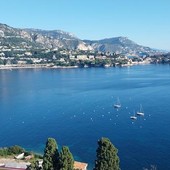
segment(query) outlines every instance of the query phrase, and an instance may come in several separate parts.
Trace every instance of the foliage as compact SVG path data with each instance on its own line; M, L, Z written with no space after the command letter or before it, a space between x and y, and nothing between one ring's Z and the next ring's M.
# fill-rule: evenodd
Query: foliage
M34 158L37 159L43 159L43 156L39 154L34 154Z
M67 146L63 146L61 151L59 155L59 170L73 170L74 160L72 154Z
M45 151L44 149L43 164L43 170L52 170L56 169L58 160L58 149L57 144L55 140L56 139L50 138L48 138L46 144Z
M33 61L30 59L28 59L26 60L27 64L33 64Z
M15 145L16 146L9 147L8 150L9 154L19 154L25 152L25 150L19 146Z
M17 59L12 59L11 62L11 64L18 64L18 63Z
M117 170L121 169L119 167L119 156L118 158L117 153L118 151L110 141L108 138L100 138L102 139L98 141L98 146L99 144L97 151L97 159L95 163L95 167L94 170Z
M4 63L4 62L1 58L0 60L0 65L3 65Z
M19 146L15 145L16 146L12 146L7 148L8 147L2 148L0 148L0 156L6 156L4 157L12 155L20 154L24 152L25 152L25 150Z
M52 138L48 138L46 144L43 157L40 155L36 154L34 154L34 159L31 160L32 164L27 167L27 170L41 170L42 168L40 167L39 166L39 162L35 160L39 159L43 159L43 165L43 170L73 170L74 168L74 159L72 154L67 146L63 146L60 153L58 151L58 147L56 141ZM119 165L119 158L117 155L117 150L108 138L101 138L98 142L97 157L94 170L120 170ZM25 150L19 146L16 145L11 147L5 148L0 148L0 156L6 157L6 156L19 154L24 152L25 156L32 155L33 155L33 153ZM156 170L156 166L151 166L151 170Z
M5 157L9 155L8 152L8 148L0 148L0 156L1 156Z
M28 166L27 166L26 170L41 170L43 168L39 167L39 162L37 161L35 161L33 162Z

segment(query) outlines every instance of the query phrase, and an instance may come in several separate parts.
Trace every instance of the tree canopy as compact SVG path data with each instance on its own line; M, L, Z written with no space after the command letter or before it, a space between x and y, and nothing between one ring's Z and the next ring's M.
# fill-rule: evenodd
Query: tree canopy
M44 149L43 164L43 170L52 170L56 169L58 158L58 147L55 139L51 138L48 138L46 144L45 151Z
M74 160L72 155L68 147L67 146L63 146L61 151L59 155L59 170L73 170Z
M97 158L95 162L95 166L94 170L117 170L121 169L119 167L119 157L117 155L118 150L117 150L108 138L101 138L98 142L98 148L96 152L97 152Z

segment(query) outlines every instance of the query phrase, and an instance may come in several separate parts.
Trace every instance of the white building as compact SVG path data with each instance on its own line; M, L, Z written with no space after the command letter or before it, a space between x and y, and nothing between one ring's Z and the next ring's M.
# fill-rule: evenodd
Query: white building
M32 56L32 53L30 52L25 52L25 55L30 56Z
M88 59L87 55L77 55L77 60L88 60Z
M75 56L71 55L69 57L70 60L75 60Z
M88 59L89 57L89 60L94 60L95 59L94 55L89 55Z

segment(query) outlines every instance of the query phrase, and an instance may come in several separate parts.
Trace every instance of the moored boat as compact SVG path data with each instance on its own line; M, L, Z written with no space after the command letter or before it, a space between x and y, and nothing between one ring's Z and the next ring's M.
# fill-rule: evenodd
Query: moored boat
M121 104L119 98L117 98L117 102L114 104L114 108L121 108Z
M142 108L142 105L140 105L140 107L139 112L138 110L136 114L139 116L144 116L144 112Z

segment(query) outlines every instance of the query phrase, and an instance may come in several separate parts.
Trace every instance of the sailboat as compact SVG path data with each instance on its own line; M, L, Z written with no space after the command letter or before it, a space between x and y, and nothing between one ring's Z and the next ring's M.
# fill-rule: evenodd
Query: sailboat
M136 114L140 116L144 116L144 112L142 108L142 105L140 105L140 107L139 112L138 110Z
M133 116L130 116L130 119L135 120L138 118L135 116L135 111Z
M118 108L117 109L121 107L120 101L118 97L117 100L116 104L114 104L114 108Z

